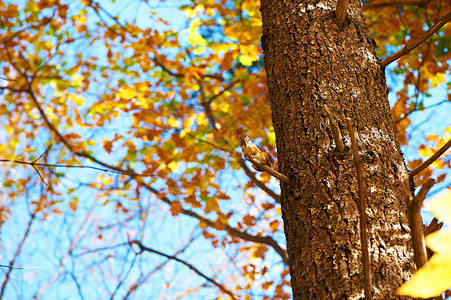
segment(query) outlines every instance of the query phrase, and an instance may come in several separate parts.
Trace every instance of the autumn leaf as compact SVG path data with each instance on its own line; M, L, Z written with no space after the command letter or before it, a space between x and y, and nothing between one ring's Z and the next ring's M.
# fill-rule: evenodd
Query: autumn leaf
M426 245L436 253L429 259L425 265L416 272L408 282L403 284L396 292L399 295L406 295L414 297L427 298L437 296L451 287L451 230L448 229L436 232L426 236ZM451 191L425 204L425 208L434 214L438 218L448 224L451 224Z

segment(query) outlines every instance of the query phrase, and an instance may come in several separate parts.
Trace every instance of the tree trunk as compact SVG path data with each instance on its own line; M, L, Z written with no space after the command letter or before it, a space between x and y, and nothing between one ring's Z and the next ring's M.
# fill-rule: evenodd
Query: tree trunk
M346 128L346 117L350 117L353 122L362 165L367 210L370 264L372 279L372 295L374 299L385 299L393 297L390 293L409 277L415 268L413 260L406 209L406 196L401 187L402 178L409 178L395 133L387 96L388 91L383 70L375 53L375 42L369 35L359 1L351 1L345 23L340 27L334 23L335 1L262 0L261 8L263 23L262 44L267 75L270 100L277 145L280 172L288 176L292 184L281 183L282 208L294 299L363 299L363 270L359 231L358 188L349 134ZM326 104L332 112L341 130L345 147L343 153L337 150L332 134L330 123L324 108Z

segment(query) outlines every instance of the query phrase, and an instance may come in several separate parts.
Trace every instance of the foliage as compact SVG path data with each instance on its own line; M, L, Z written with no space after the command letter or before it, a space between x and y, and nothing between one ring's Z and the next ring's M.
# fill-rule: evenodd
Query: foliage
M258 1L202 0L153 4L149 1L91 1L24 0L0 2L0 92L0 121L4 129L0 134L0 158L24 161L75 166L93 166L112 171L37 166L39 174L31 167L18 163L2 166L1 214L3 239L1 256L11 265L36 263L47 271L29 271L27 280L15 277L16 271L6 273L0 295L23 293L11 280L31 282L36 299L68 286L82 298L92 298L97 295L148 297L152 279L160 292L154 296L174 298L190 295L227 295L227 290L241 298L290 298L288 267L284 261L284 238L280 213L277 181L266 174L253 172L242 159L234 133L238 126L246 127L249 135L275 155L275 138L272 128L260 39L261 23ZM397 62L392 70L403 85L396 93L397 100L392 110L401 144L408 145L410 124L418 112L438 103L433 90L449 78L449 39L451 28L449 23L437 34ZM376 10L367 5L368 24L383 56L418 36L451 8L447 1L430 1L424 6L385 6ZM224 289L200 276L187 283L185 279L196 274L176 262L137 247L130 240L175 256L204 271L207 277L223 285ZM445 169L451 163L445 157L421 173L417 186L434 175L447 184ZM446 140L432 132L418 151L425 158ZM422 157L409 161L411 169L420 164ZM54 249L49 257L44 241Z
M438 296L447 290L451 285L451 274L449 271L451 268L451 232L449 228L442 232L434 232L426 237L426 243L429 248L435 252L426 265L417 271L408 282L402 285L396 292L400 295L408 295L417 298L428 298ZM426 204L426 208L430 211L438 218L444 221L449 225L451 221L451 193L449 192Z

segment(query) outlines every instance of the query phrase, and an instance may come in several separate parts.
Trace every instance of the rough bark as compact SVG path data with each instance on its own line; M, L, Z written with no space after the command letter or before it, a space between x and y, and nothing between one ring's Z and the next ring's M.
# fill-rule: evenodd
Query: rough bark
M363 274L359 233L358 199L356 174L345 118L352 117L362 163L367 207L369 246L372 280L373 299L387 299L392 297L391 292L407 279L415 268L413 260L406 209L406 197L401 187L402 177L407 178L407 170L395 134L393 121L390 113L384 72L375 53L375 44L367 29L359 1L350 1L347 16L341 27L337 26L334 20L335 1L262 0L261 8L263 23L262 45L268 81L269 93L278 152L279 171L290 178L291 184L281 183L281 200L294 299L363 299ZM341 130L345 147L343 152L337 151L324 104L330 108Z

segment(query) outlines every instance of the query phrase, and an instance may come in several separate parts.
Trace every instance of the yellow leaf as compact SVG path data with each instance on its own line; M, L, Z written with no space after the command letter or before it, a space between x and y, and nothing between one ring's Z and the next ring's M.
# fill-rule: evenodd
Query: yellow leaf
M202 22L202 20L200 19L195 19L190 23L188 31L188 35L187 39L192 45L197 46L203 46L203 47L207 45L207 41L198 33L198 29Z
M424 207L432 213L439 219L444 221L448 223L451 223L451 192L448 192L432 200L425 203Z
M206 48L202 47L197 47L199 48L195 48L192 52L193 52L193 54L197 55L201 55L205 52Z
M177 172L179 168L177 163L175 162L169 162L171 163L167 164L167 166L171 171L176 172Z
M180 122L179 120L175 118L170 117L167 119L167 123L169 126L177 128L180 127Z
M137 93L135 89L127 88L121 88L117 94L116 93L116 97L118 97L126 100L130 100L136 97Z
M451 287L451 230L436 232L431 234L426 237L426 245L435 252L436 252L423 267L416 272L409 281L396 290L397 295L408 295L413 297L428 298L437 296ZM426 203L425 207L440 219L449 222L451 221L451 191L439 197Z
M434 154L434 151L430 148L422 146L424 147L419 146L421 147L418 150L419 154L423 157L428 158Z
M443 73L437 73L437 74L431 77L431 85L433 88L437 88L438 85L444 82L445 82L445 74Z
M451 257L448 252L447 254L436 254L420 269L415 273L409 281L396 290L396 294L401 295L408 295L413 297L428 298L436 296L447 290L451 285ZM451 236L447 237L451 239Z
M80 105L84 104L85 100L83 97L77 95L69 94L68 93L68 98L72 100L73 102L79 106L82 106Z
M45 41L44 44L44 49L48 50L49 52L53 47L53 46L51 42L49 41Z
M100 176L100 180L104 185L108 185L112 183L113 181L114 180L110 177L106 177L103 175Z
M451 230L447 229L449 230L443 231L437 231L433 233L426 236L426 242L429 248L435 252L440 254L443 255L445 254L451 257Z
M148 83L143 82L139 82L137 85L137 90L142 93L143 92L148 91L149 89Z
M245 66L251 66L253 61L252 57L248 55L240 55L239 58L240 63Z
M83 78L82 76L78 74L74 74L73 76L72 74L71 80L71 84L76 88L80 87L82 86Z

